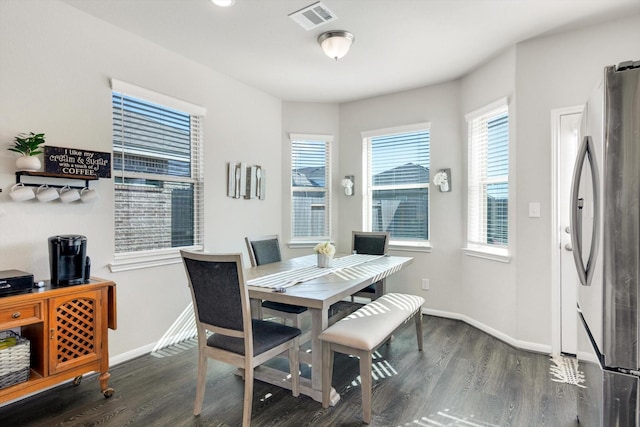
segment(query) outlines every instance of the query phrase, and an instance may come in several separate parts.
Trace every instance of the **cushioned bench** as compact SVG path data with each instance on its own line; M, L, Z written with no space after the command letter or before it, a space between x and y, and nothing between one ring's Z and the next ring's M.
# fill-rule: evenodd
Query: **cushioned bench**
M422 326L420 312L421 307L425 302L424 298L418 296L394 293L389 293L371 302L324 330L319 337L324 343L323 350L322 393L324 409L329 406L329 402L333 369L334 351L359 357L364 422L369 423L371 418L372 368L372 352L385 342L400 325L415 315L418 348L421 352L423 345Z

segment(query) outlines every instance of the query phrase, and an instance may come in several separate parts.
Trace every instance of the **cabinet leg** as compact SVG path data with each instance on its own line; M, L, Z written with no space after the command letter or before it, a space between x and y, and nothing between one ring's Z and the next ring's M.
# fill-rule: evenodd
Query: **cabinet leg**
M101 390L103 394L106 398L110 397L114 394L115 390L112 388L108 387L108 381L111 375L107 372L101 374L99 378Z

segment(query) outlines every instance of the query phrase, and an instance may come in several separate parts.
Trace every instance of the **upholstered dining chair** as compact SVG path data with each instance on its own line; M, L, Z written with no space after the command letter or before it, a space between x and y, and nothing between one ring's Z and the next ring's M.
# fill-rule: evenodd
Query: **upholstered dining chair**
M202 409L207 373L207 362L209 358L233 365L244 370L244 382L243 427L250 426L253 395L254 368L288 350L292 395L299 396L299 337L301 333L299 329L276 323L251 318L249 297L243 275L241 254L226 254L222 255L180 251L185 268L192 296L197 328L199 355L194 415L199 415Z
M352 231L352 252L359 254L378 255L385 255L388 250L389 240L390 236L388 232L374 232ZM383 279L371 285L352 295L352 302L355 297L364 297L373 301L381 296L385 293L385 280Z
M282 261L278 235L268 235L264 236L244 237L252 266L256 266ZM288 319L295 328L302 328L302 323L303 315L307 310L307 308L288 304L269 301L263 301L261 305L262 318L268 316L282 318L285 323Z

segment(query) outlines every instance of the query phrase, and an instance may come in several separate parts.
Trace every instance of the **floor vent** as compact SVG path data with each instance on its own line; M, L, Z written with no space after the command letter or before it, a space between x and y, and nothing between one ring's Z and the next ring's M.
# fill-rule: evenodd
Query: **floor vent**
M317 2L290 14L288 16L306 30L308 31L338 18L337 16L332 12L321 2Z

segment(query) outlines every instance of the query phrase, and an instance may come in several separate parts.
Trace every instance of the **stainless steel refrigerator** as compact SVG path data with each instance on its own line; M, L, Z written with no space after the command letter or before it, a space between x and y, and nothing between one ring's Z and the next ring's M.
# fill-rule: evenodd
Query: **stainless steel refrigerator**
M605 68L603 80L586 104L582 125L583 138L579 150L573 177L571 197L571 232L573 252L580 281L578 292L578 390L577 415L581 426L616 426L623 427L640 426L640 349L640 202L640 61L630 61Z

